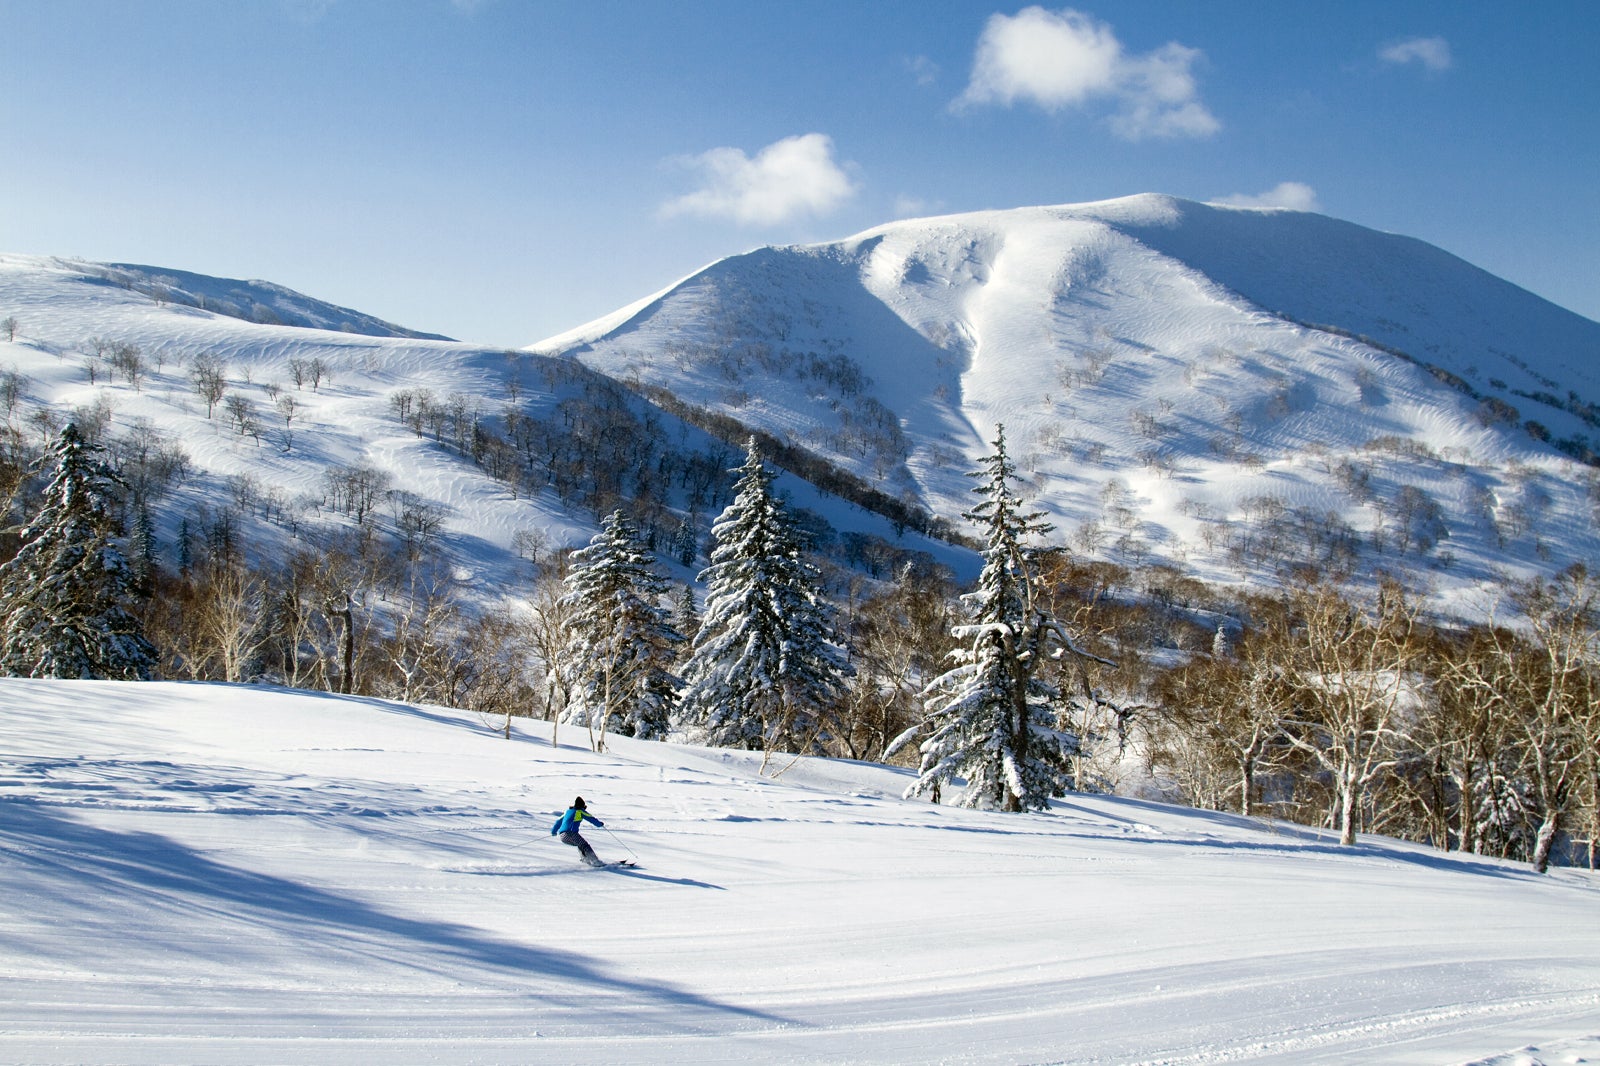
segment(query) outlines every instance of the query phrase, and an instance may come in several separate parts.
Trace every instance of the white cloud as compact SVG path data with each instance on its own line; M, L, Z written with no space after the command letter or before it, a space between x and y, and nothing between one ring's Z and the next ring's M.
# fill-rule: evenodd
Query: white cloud
M958 108L991 104L1006 106L1029 102L1051 112L1104 100L1115 109L1109 123L1115 135L1131 141L1149 137L1206 137L1220 129L1220 124L1199 99L1191 67L1203 54L1175 42L1144 55L1128 55L1110 26L1071 8L1054 13L1036 5L1014 15L992 14L979 40L969 86L953 105Z
M737 148L721 147L674 161L699 175L699 189L664 204L660 212L667 217L682 215L726 219L748 225L776 225L804 215L823 215L842 205L858 191L845 166L834 160L832 140L824 134L810 133L782 139L762 149L753 159Z
M1392 64L1421 63L1428 71L1439 72L1449 69L1453 64L1453 58L1449 43L1441 37L1415 37L1387 45L1379 50L1379 58Z
M960 101L969 104L1000 103L1008 106L1022 99L1052 110L1082 104L1090 97L1114 91L1117 65L1122 61L1121 46L1109 27L1070 9L1057 14L1032 6L1011 17L996 13L990 18L978 43L971 80Z
M1137 140L1144 136L1171 137L1207 137L1221 126L1197 98L1197 87L1189 68L1202 53L1173 42L1146 56L1124 61L1123 65L1126 87L1122 94L1122 111L1111 119L1112 129L1127 140Z
M1243 207L1284 208L1300 211L1319 211L1320 207L1315 190L1305 183L1289 181L1281 183L1271 190L1255 195L1237 194L1214 201L1224 205Z

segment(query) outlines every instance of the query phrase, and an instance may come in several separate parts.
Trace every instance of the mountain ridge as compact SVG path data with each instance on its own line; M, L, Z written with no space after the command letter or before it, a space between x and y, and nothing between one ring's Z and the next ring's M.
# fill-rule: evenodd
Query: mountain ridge
M187 279L187 294L280 289L151 268L131 279L112 265L0 256L0 310L23 323L0 357L21 370L29 402L102 413L119 425L154 425L186 442L198 479L180 494L190 509L256 483L268 496L265 524L298 529L295 509L327 521L330 477L365 463L441 515L445 541L478 585L510 587L526 569L513 542L532 535L553 547L580 544L595 523L530 446L512 444L517 419L559 420L613 401L592 392L603 379L640 394L635 424L707 457L758 434L791 472L784 489L827 525L895 543L920 530L955 540L972 499L969 476L1002 423L1032 500L1057 527L1056 540L1084 556L1128 565L1165 564L1217 584L1273 584L1292 571L1411 573L1469 615L1505 583L1599 555L1600 473L1572 457L1592 454L1600 417L1583 392L1591 375L1566 378L1600 328L1421 242L1299 212L1214 207L1154 194L1090 204L1012 209L889 223L838 241L764 248L723 259L619 311L517 353L420 337L330 332L311 319L331 306L293 294L308 317L295 325L219 316L149 289L158 278ZM204 353L228 361L241 414L231 435L197 407L185 366ZM1296 282L1264 268L1309 245L1322 259L1298 276L1334 279L1286 310L1267 306ZM659 531L706 522L705 503L653 490ZM108 338L145 351L145 378L123 380L94 348ZM293 384L293 426L271 413L308 362L334 372L330 388ZM1491 341L1517 335L1571 340L1579 356L1514 351ZM1397 251L1422 256L1417 289L1392 289L1411 261L1372 265ZM922 537L904 543L967 573L971 561ZM523 482L509 483L488 469L520 449ZM1221 261L1212 274L1161 250L1188 243L1188 259ZM1464 349L1480 318L1498 322L1489 341ZM398 413L411 397L434 405L429 419ZM1263 251L1227 234L1273 232ZM561 368L578 364L600 377L586 384ZM1403 322L1385 308L1420 308ZM160 530L170 544L176 511Z
M281 325L367 336L448 341L450 337L413 330L355 310L315 298L275 282L218 277L185 270L129 263L100 263L55 257L4 255L11 264L33 262L38 268L62 270L144 295L160 304L184 306L261 325Z
M1127 560L1166 559L1224 579L1242 569L1217 558L1219 540L1248 555L1239 526L1252 499L1302 524L1331 516L1337 539L1365 541L1383 555L1394 544L1434 559L1388 559L1461 587L1490 588L1502 566L1591 557L1595 550L1593 469L1572 460L1594 460L1600 326L1420 241L1305 212L1217 206L1146 194L1096 203L977 212L889 223L837 241L770 247L717 261L667 290L527 350L576 359L614 379L673 393L682 401L797 445L940 516L964 510L969 470L1002 422L1049 516L1093 554L1111 540ZM1424 496L1419 528L1396 528L1390 498ZM1561 516L1518 547L1535 510Z

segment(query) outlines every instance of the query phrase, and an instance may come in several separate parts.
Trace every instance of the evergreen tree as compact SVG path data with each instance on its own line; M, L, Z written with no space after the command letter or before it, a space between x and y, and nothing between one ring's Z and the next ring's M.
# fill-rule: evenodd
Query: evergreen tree
M676 630L681 634L693 634L698 632L700 625L700 616L693 586L685 583L681 588L676 601L673 619Z
M141 499L137 504L128 544L133 589L141 599L148 599L154 590L157 571L157 542L153 523L147 504Z
M194 564L193 537L189 516L181 517L177 540L177 548L179 572L184 577L188 577Z
M52 447L54 472L36 517L22 529L19 554L0 567L0 670L15 676L149 680L158 655L141 631L133 572L120 546L122 529L115 509L123 486L120 478L98 456L104 449L86 441L74 424L67 424Z
M561 603L571 608L570 636L565 655L572 687L567 719L597 729L597 750L601 747L607 729L650 740L666 736L676 698L677 683L669 668L682 637L670 625L670 609L663 602L669 586L657 573L634 525L618 510L607 516L589 545L573 553Z
M688 566L693 564L698 553L698 542L693 519L689 518L680 523L673 538L673 550L677 558L683 565Z
M710 564L699 576L708 585L701 620L684 673L686 686L680 723L694 742L767 751L814 747L841 694L848 668L837 650L827 607L817 592L817 570L803 559L800 538L772 490L774 476L765 468L753 437L734 488L735 497L714 525Z
M1070 766L1078 740L1058 727L1059 689L1043 676L1044 666L1067 652L1080 653L1062 625L1042 610L1030 569L1035 553L1024 541L1051 531L1038 512L1027 513L1010 485L1017 477L1006 453L1002 426L991 454L972 477L985 479L975 490L984 500L963 516L984 528L983 567L975 591L964 596L972 621L951 628L959 646L951 654L957 665L931 682L922 693L932 733L922 744L919 778L906 795L935 790L958 776L968 783L958 803L1014 811L1045 808L1050 796L1071 788Z

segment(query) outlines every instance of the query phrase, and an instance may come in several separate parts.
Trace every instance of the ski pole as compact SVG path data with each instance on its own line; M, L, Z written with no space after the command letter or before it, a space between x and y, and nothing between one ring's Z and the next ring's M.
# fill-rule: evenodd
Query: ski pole
M628 845L608 829L603 824L600 828L607 832L610 837L623 847L634 861L638 861L638 857Z
M535 842L543 838L537 836L511 846L505 850L515 850Z

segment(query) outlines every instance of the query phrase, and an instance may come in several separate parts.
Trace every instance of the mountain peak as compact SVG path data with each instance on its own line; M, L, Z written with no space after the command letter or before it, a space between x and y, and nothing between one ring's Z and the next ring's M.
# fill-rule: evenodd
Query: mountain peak
M935 515L957 515L969 505L965 473L1003 422L1042 506L1069 540L1116 559L1181 561L1216 579L1289 563L1239 543L1259 508L1329 525L1336 540L1365 544L1374 567L1395 547L1388 497L1426 498L1433 524L1400 537L1415 562L1462 589L1490 585L1503 564L1526 569L1531 558L1583 559L1600 549L1586 496L1588 475L1573 477L1570 459L1599 451L1600 327L1423 242L1309 212L1228 207L1149 193L1090 203L985 211L891 222L839 241L759 250L723 260L618 315L539 346L804 448ZM1550 529L1518 548L1506 534L1531 500L1552 513Z

